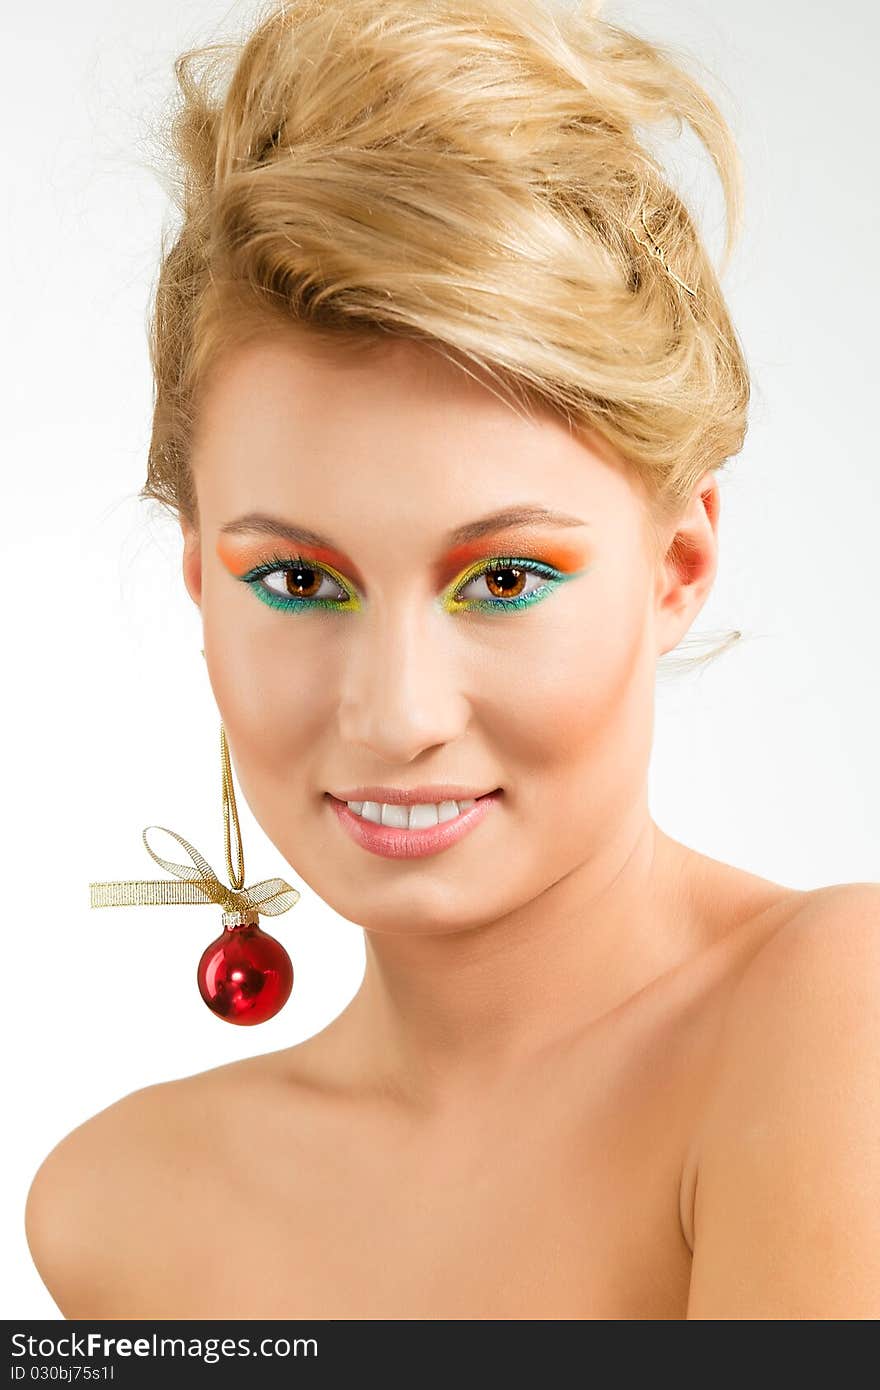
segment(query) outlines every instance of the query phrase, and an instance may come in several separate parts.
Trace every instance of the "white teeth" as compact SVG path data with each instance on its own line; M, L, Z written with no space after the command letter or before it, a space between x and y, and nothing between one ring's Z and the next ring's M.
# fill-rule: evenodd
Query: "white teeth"
M414 829L426 828L437 824L438 820L437 806L433 804L414 804L409 809L409 828Z
M373 823L408 829L421 829L453 819L476 804L476 798L469 798L461 801L447 800L440 803L396 804L351 801L346 803L352 811Z

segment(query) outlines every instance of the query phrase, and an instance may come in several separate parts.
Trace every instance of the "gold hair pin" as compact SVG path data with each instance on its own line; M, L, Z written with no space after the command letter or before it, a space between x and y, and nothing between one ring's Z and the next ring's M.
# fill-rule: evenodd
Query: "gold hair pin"
M641 208L641 221L647 235L650 240L650 244L638 236L634 228L629 225L628 229L638 244L646 250L659 261L668 275L683 289L693 297L697 298L697 292L689 286L674 273L668 265L665 256L665 251L656 240L647 225L645 219L644 208Z

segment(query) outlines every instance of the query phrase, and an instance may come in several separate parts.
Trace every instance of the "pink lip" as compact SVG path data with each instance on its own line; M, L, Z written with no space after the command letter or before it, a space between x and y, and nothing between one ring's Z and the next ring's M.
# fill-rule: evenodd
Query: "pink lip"
M353 813L346 804L327 793L328 799L343 828L355 842L371 852L384 857L399 858L422 857L447 848L461 839L481 822L501 795L499 790L479 798L475 805L451 820L421 829L407 830L398 827L379 825Z
M374 801L379 803L398 804L437 803L447 800L477 799L487 794L474 787L451 783L434 785L425 784L406 789L366 785L348 789L335 793L327 792L331 796L343 802Z

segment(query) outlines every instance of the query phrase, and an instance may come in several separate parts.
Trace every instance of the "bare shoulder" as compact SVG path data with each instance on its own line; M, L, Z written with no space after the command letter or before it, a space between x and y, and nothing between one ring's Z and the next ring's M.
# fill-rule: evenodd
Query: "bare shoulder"
M808 894L752 956L728 999L706 1104L700 1120L690 1238L694 1256L688 1318L874 1318L880 1313L880 883L839 884Z
M134 1277L141 1285L168 1277L160 1231L176 1228L185 1234L193 1219L195 1190L204 1194L218 1173L224 1137L218 1123L217 1091L230 1083L239 1063L189 1077L150 1085L124 1096L79 1125L57 1143L41 1163L28 1190L25 1211L25 1231L30 1253L42 1280L65 1317L126 1317ZM174 1241L177 1249L188 1246L186 1238Z
M791 1028L815 1023L831 1014L844 1018L848 1009L878 987L880 963L880 882L837 884L804 895L790 912L777 921L753 954L731 994L723 1035L726 1046L720 1052L721 1065L731 1068L750 1060L750 1047L756 1047L756 1057L765 1044L776 1037L791 1037ZM760 1081L767 1068L758 1068L754 1080Z

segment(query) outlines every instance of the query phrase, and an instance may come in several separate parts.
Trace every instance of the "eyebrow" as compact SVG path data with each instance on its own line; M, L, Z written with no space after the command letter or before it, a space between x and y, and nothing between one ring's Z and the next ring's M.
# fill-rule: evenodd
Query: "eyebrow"
M448 546L455 547L499 531L538 525L566 527L589 526L589 522L577 517L538 505L524 503L497 510L478 519L463 524L447 532L443 542ZM221 534L258 533L291 542L338 550L336 543L330 538L313 530L261 512L250 512L220 527Z

